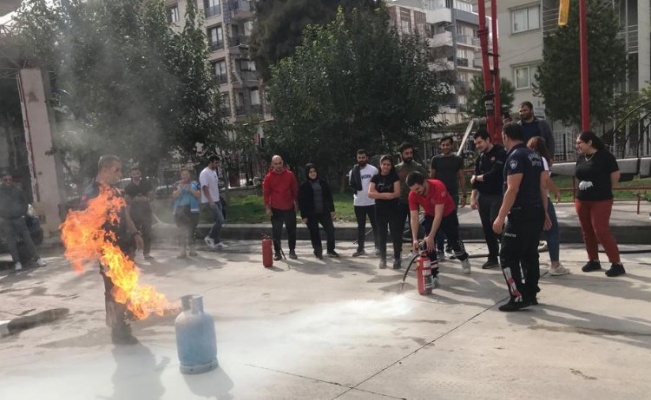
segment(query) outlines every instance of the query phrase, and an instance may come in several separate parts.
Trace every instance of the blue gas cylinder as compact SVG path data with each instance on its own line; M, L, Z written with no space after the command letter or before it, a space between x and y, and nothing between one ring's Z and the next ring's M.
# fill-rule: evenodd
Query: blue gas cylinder
M180 371L185 374L197 374L206 372L218 367L216 340L214 321L212 316L204 312L202 296L194 295L188 295L181 298L183 311L176 319L175 326L178 354L180 362Z

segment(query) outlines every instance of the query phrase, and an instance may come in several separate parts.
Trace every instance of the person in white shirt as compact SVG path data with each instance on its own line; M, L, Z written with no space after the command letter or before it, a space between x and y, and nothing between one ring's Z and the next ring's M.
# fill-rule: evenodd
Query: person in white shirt
M213 217L214 223L208 234L204 239L206 243L210 248L220 250L225 247L220 238L220 234L224 220L222 205L220 201L219 188L219 181L217 171L220 164L220 157L213 155L208 158L208 164L201 172L199 178L201 189L201 207L205 210L209 210Z
M349 181L350 185L354 190L354 207L357 223L357 251L353 252L353 257L356 257L367 254L364 249L365 241L366 217L368 216L372 227L375 247L375 252L379 254L377 248L377 231L375 215L375 200L368 197L368 190L372 177L378 173L378 169L368 163L368 154L365 150L361 149L357 151L357 163L349 173Z

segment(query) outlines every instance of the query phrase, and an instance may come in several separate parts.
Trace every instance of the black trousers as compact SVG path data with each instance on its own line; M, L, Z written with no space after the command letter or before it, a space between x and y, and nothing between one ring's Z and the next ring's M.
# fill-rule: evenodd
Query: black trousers
M375 247L377 248L378 239L377 234L377 230L375 210L375 204L370 206L354 206L354 208L357 224L357 238L358 250L364 250L365 240L366 216L370 221L373 233L374 243Z
M283 223L285 226L287 231L288 241L288 246L290 251L294 251L296 246L296 214L294 209L287 210L283 210L272 208L272 215L271 219L272 227L272 235L274 250L275 253L279 253L281 248L281 242Z
M143 212L139 213L133 212L131 216L135 226L140 231L143 242L143 254L146 255L150 254L152 238L152 212Z
M402 250L402 236L404 224L399 208L397 206L393 208L384 210L376 207L376 222L378 233L378 247L381 259L386 260L388 233L388 229L389 227L393 245L394 257L396 259L400 259Z
M181 206L182 208L175 213L175 221L178 228L178 241L182 249L192 248L194 244L195 231L198 224L200 215L199 212L191 212L189 206Z
M330 212L325 212L323 213L314 214L307 217L307 225L310 235L312 246L315 253L322 254L322 243L319 228L319 223L323 227L326 234L327 242L327 251L330 252L335 250L335 230Z
M501 266L512 301L518 302L535 298L537 292L540 275L538 246L539 238L542 232L544 223L544 209L540 206L523 209L512 209L508 216L502 237L502 244L500 252Z
M110 267L99 264L99 271L104 283L105 293L106 324L114 331L129 331L130 328L127 322L127 315L128 313L126 305L116 301L113 292L115 286L110 278L106 274ZM131 258L135 255L135 247L130 243L125 242L118 245L124 254Z
M498 214L502 203L502 195L486 195L480 193L478 197L478 209L485 238L488 247L489 255L488 259L497 260L499 256L499 244L500 236L494 233L492 225Z
M450 214L442 218L439 229L446 237L454 252L457 259L463 261L469 258L469 256L459 235L459 223L456 209ZM426 214L422 222L422 226L427 236L431 230L434 218L434 217ZM436 249L429 253L428 255L431 261L436 260L437 258Z

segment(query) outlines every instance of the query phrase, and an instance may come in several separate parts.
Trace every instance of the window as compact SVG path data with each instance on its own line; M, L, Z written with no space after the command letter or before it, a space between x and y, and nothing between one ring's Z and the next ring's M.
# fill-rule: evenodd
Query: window
M401 20L401 31L404 33L410 33L411 29L410 25L410 21L406 20Z
M219 0L204 0L204 4L205 14L207 18L222 14L221 13L221 1Z
M174 23L179 22L180 18L179 10L178 5L176 5L174 6L169 8L169 22Z
M533 66L523 66L514 68L514 73L515 89L526 89L530 88L533 82L537 67Z
M251 88L250 91L251 101L251 105L256 106L261 104L260 97L260 92L258 88Z
M511 11L512 25L512 33L516 33L523 32L540 28L540 5L514 10Z
M223 30L221 25L219 25L214 27L208 28L208 34L210 49L214 51L224 48L223 35Z
M251 60L247 59L243 59L241 60L240 61L240 67L241 71L249 71L253 72L257 70L256 69L255 62Z
M250 36L253 29L253 21L248 21L244 23L244 35L246 36Z
M226 115L230 116L231 112L231 110L230 97L228 92L225 92L221 93L221 101L224 112Z
M216 76L218 81L220 84L224 84L228 83L227 70L226 64L225 60L220 60L214 63L214 67L215 75Z

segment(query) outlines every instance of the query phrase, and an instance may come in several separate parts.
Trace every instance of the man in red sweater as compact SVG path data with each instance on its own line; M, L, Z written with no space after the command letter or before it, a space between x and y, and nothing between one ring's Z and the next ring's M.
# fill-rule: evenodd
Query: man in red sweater
M283 159L278 155L274 155L271 161L271 169L265 177L263 183L263 196L266 215L271 218L273 243L275 255L274 260L281 260L281 241L283 222L286 227L288 238L289 256L292 260L298 258L295 252L296 240L296 218L298 187L295 175L288 169L284 167Z

